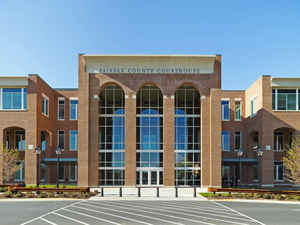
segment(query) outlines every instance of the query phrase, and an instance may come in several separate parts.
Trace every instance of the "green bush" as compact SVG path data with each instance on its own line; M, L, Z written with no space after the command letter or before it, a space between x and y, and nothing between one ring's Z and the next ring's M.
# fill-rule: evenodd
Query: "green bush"
M271 199L272 198L271 194L264 194L263 198L266 199Z
M0 192L7 192L8 191L8 187L0 187Z
M38 198L47 198L48 196L49 195L45 192L41 192L38 196L40 197Z
M5 192L4 191L4 195L3 193L4 197L9 198L13 197L13 193L11 192L7 192L9 191Z
M300 201L300 196L296 196L296 200L299 201Z
M25 195L26 198L34 198L35 196L35 194L31 192L26 192Z
M47 192L48 199L49 198L55 198L55 193L53 192Z
M14 197L19 198L25 197L23 196L25 195L21 192L17 192L14 196Z

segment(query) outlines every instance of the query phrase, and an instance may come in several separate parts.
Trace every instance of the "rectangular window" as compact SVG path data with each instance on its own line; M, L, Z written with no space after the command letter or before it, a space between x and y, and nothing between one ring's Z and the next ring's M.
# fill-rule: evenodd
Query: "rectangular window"
M284 149L284 136L282 132L275 132L274 137L274 151L283 151Z
M59 130L58 133L58 146L62 149L64 149L65 143L65 134L64 130Z
M258 166L259 165L255 164L252 166L253 180L256 181L258 180Z
M21 161L17 163L19 165L19 169L15 174L15 181L21 182L19 181L24 181L25 173L24 161Z
M230 120L230 113L229 104L229 100L222 100L221 105L222 103L222 119L223 121L227 121Z
M241 102L239 101L235 101L235 120L240 121L241 119Z
M25 149L25 131L23 130L16 130L15 135L15 149L18 149L20 151L24 151Z
M40 181L42 182L46 182L47 167L45 163L41 163L40 166Z
M251 117L255 116L257 112L256 100L257 98L258 97L254 97L251 101L251 108L250 106L251 110Z
M69 133L69 150L76 151L77 149L77 148L78 142L77 144L78 131L76 130L70 130Z
M225 151L230 151L230 133L227 131L222 131L222 150Z
M65 179L65 173L64 168L65 170L64 165L60 165L59 168L59 179L60 181L64 181Z
M27 109L27 89L25 88L2 88L0 89L1 97L1 103L2 103L0 108L3 110L23 110Z
M72 181L77 181L77 165L75 164L71 164L69 167L69 180Z
M70 102L70 120L77 120L78 108L78 100L71 99Z
M242 135L240 131L236 131L234 137L234 149L237 150L241 150L242 148Z
M64 120L65 118L65 99L63 98L59 98L58 101L58 120Z
M274 162L274 180L277 181L283 181L284 173L284 166L282 162Z
M46 115L44 116L49 116L49 98L47 96L43 95L42 100L42 114Z
M272 101L273 99L272 106L273 110L277 110L292 111L298 110L297 108L297 104L299 109L299 93L297 93L297 89L273 89L272 94ZM298 103L297 101L298 98Z

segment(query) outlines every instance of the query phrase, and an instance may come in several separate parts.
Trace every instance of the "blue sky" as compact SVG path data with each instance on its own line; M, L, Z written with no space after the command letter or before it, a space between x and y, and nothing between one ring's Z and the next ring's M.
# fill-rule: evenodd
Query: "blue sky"
M78 53L103 54L221 54L223 58L222 65L222 89L245 89L262 74L291 77L300 76L300 4L298 0L263 0L253 0L249 1L237 0L217 0L213 1L191 0L182 1L170 0L129 0L89 0L55 1L12 0L0 2L0 75L26 75L30 73L37 73L53 87L77 87L78 83Z

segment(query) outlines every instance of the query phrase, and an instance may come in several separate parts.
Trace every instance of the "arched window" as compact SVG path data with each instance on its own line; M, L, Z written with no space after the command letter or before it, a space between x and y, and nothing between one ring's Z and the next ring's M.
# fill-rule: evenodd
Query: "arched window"
M175 185L191 185L200 186L200 150L201 144L200 121L200 95L198 91L193 87L189 86L182 86L176 90L175 95Z
M137 126L136 134L137 136L136 141L137 157L136 161L137 165L137 185L157 185L162 184L163 180L162 168L163 166L163 126L162 128L163 120L163 97L160 89L152 85L146 85L139 90L137 94L137 118L136 122Z
M99 185L124 185L124 169L125 147L125 131L124 126L125 120L125 102L124 93L122 89L117 85L112 84L106 87L101 91L99 101L99 130L98 137L99 159Z

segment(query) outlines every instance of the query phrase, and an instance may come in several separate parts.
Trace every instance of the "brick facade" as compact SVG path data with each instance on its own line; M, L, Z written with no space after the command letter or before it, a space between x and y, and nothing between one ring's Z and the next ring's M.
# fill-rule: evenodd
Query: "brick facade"
M87 71L91 56L79 55L79 89L53 89L37 75L29 75L27 89L27 110L0 111L0 138L4 144L8 128L12 130L11 136L16 128L25 129L26 149L20 153L21 160L25 160L25 184L35 184L37 175L35 147L41 144L41 135L44 134L46 138L46 149L39 157L40 162L46 165L46 183L56 183L56 155L55 150L58 144L58 131L62 129L65 133L65 147L61 157L61 163L64 167L65 173L64 182L70 183L70 167L76 163L78 170L78 179L77 184L81 186L99 186L99 151L98 147L99 119L99 94L108 86L112 84L117 85L123 90L125 102L125 133L124 186L136 186L137 158L137 116L136 111L138 91L147 84L159 88L163 97L163 113L162 117L163 125L163 165L162 170L164 186L175 186L175 172L176 162L174 150L175 136L175 117L174 113L175 103L174 95L177 89L184 86L193 87L200 95L200 111L201 149L200 153L201 171L201 187L222 187L222 168L228 167L231 181L237 179L237 173L241 174L240 184L272 186L278 184L274 179L274 162L281 162L284 152L274 152L274 132L278 129L284 129L284 138L287 143L290 133L299 134L300 123L299 116L299 110L293 111L273 111L272 106L272 81L270 76L262 76L246 90L232 91L221 89L221 56L215 55L211 73L184 73L180 74L164 73L153 74L141 73L92 73ZM78 151L69 150L69 130L78 130ZM70 120L70 98L78 98L78 120ZM241 148L244 154L239 158L234 147L235 139L234 132L241 132ZM229 111L230 117L228 121L222 121L222 111L221 102L225 99L229 101ZM256 131L258 135L259 145L263 151L262 157L258 157L253 150L253 135ZM230 149L222 152L222 131L228 131L230 135ZM58 98L63 98L65 102L64 120L58 120ZM43 96L47 96L49 100L49 116L42 115L42 106ZM241 120L235 120L235 101L241 102ZM251 115L251 100L256 96L256 116ZM258 178L254 180L254 166L258 167ZM5 183L2 172L0 178L0 183ZM4 167L0 162L0 171ZM16 139L13 135L11 140ZM93 62L98 58L93 58ZM30 150L29 146L34 146Z

